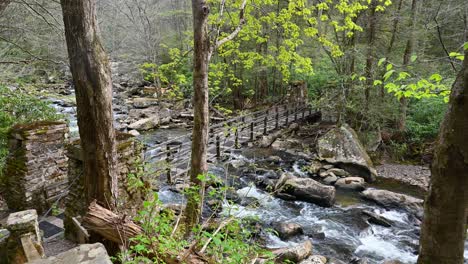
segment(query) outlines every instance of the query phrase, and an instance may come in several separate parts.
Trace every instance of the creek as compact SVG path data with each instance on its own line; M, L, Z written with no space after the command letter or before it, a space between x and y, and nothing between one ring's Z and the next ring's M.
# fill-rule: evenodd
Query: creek
M336 201L334 207L326 208L310 203L299 201L286 201L275 197L255 185L256 179L266 172L264 170L289 172L299 177L308 177L306 172L301 169L307 162L289 152L255 148L246 148L235 153L230 153L224 162L210 165L210 173L222 178L226 177L226 183L236 189L241 200L255 200L255 206L240 205L245 203L232 203L224 202L222 214L243 218L248 217L254 217L260 221L264 227L269 227L271 223L280 221L300 224L304 230L303 234L287 240L282 240L277 236L269 232L264 232L264 238L267 246L271 248L286 247L297 245L307 239L311 240L314 247L313 254L323 255L327 257L341 260L345 263L365 263L358 260L365 259L371 264L379 264L387 260L397 260L405 264L411 264L416 263L419 245L420 220L402 209L385 209L369 201L362 199L358 192L337 190ZM138 137L148 147L191 132L186 129L158 129L144 134ZM369 184L368 188L384 189L423 198L419 189L392 180L380 178L375 183ZM159 196L163 203L180 204L185 202L182 194L172 191L172 187L163 185L159 191ZM55 102L54 107L61 113L66 114L69 120L71 134L77 136L77 129L75 113L75 108ZM363 215L363 210L370 211L393 222L390 228L369 223ZM465 263L468 263L468 243L465 243ZM280 157L281 162L271 162L271 156ZM251 169L262 168L260 173ZM152 153L146 153L147 157L151 158ZM235 169L231 164L238 164Z

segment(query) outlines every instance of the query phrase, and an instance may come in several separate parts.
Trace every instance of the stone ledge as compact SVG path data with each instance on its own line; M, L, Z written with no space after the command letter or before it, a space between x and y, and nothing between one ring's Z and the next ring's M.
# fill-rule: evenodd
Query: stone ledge
M84 244L55 256L50 257L46 259L36 260L37 261L27 262L30 264L61 264L65 263L72 264L78 264L82 263L91 264L112 264L112 263L103 245L99 243L93 244Z

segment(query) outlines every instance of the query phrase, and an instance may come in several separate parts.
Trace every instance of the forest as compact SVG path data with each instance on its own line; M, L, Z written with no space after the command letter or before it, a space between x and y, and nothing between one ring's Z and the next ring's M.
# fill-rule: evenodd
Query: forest
M0 263L253 263L348 264L468 264L467 221L468 217L468 75L468 2L462 0L59 0L0 0Z

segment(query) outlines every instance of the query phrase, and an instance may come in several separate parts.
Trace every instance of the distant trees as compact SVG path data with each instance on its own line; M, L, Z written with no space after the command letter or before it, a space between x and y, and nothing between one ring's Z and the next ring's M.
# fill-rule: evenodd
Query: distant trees
M70 68L75 86L79 132L83 154L84 176L86 196L89 203L95 198L103 205L111 209L115 206L116 198L118 194L117 183L116 150L116 138L113 123L112 98L112 84L109 60L101 44L96 17L96 0L61 0L66 39L70 64Z
M425 209L420 241L420 255L418 259L418 264L436 263L441 264L464 264L464 248L468 215L468 145L466 141L468 137L468 49L466 49L463 67L453 85L448 111L441 126L439 137L435 151L435 157L431 169L431 187L425 202Z

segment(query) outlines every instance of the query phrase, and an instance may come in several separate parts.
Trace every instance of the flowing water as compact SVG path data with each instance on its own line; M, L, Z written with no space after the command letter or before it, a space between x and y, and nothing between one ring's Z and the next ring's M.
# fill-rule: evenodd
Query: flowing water
M304 230L304 234L285 241L273 234L267 232L266 237L267 246L272 248L290 246L300 243L307 239L311 240L314 246L314 254L318 254L339 259L348 262L356 258L366 258L368 263L377 264L387 260L397 260L407 264L415 263L417 259L420 221L401 209L388 210L361 199L358 193L352 192L337 191L336 205L330 208L324 208L310 203L299 201L285 201L274 197L254 185L251 175L245 175L237 169L238 182L230 185L236 186L238 195L244 199L252 198L258 201L255 207L243 206L236 204L224 203L222 214L240 217L256 217L266 226L275 221L293 222L301 225ZM244 167L259 163L264 168L275 170L279 169L291 172L300 177L307 177L307 173L300 169L306 163L287 152L273 152L268 149L247 149L240 153L232 153L225 164L245 164ZM149 148L161 142L190 133L185 129L175 129L167 130L159 129L145 134L139 137ZM421 198L421 191L394 181L381 179L369 188L386 189L419 197ZM158 193L163 203L184 203L184 198L181 194L171 191L168 186L163 186ZM368 223L362 214L363 210L371 211L392 221L392 227L384 227ZM54 103L54 107L60 112L69 116L71 133L77 135L75 108ZM211 166L210 171L221 177L225 176L226 165L219 164ZM281 164L261 163L268 157L273 155L279 156L283 160ZM468 243L465 248L465 263L468 263ZM150 151L146 156L152 156Z

